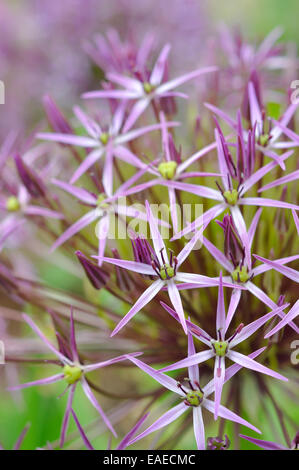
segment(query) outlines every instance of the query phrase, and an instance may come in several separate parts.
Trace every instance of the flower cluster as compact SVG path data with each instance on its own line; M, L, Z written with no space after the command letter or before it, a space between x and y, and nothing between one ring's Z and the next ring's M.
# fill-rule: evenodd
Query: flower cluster
M256 434L266 433L264 419L256 419L260 408L272 404L288 448L298 448L298 432L292 444L286 426L282 403L277 403L276 393L293 395L294 368L291 363L289 345L299 332L295 319L299 313L299 301L296 297L299 275L296 268L299 226L298 181L296 114L299 103L289 103L288 89L279 94L279 103L271 103L268 96L273 96L270 59L275 59L281 69L287 64L275 49L276 33L271 35L245 61L241 47L238 56L228 32L220 40L224 51L229 48L226 66L211 63L173 78L170 65L170 44L166 44L155 56L150 40L144 40L139 48L114 47L111 39L99 38L97 50L91 50L105 77L98 90L83 92L81 105L73 107L73 116L68 119L49 95L43 99L49 126L21 145L13 133L7 136L0 153L0 286L3 292L3 335L5 344L24 338L22 352L8 349L4 368L8 391L63 382L67 401L58 441L47 444L51 449L67 447L75 436L68 431L71 421L86 448L98 448L92 440L105 433L114 435L116 448L120 450L144 440L134 446L169 448L187 445L183 435L193 431L197 449L239 448L240 437L264 448L280 449L284 446L255 438ZM99 416L96 424L84 423L76 401L80 388ZM41 377L27 382L11 383L32 363L40 367ZM223 81L223 89L209 94L209 84ZM254 437L241 435L241 425L254 431ZM34 420L19 438L17 447L34 426ZM39 337L39 341L25 333L26 324ZM228 75L232 81L232 95L225 86ZM61 370L48 376L47 369L54 366ZM290 418L294 436L299 425ZM21 330L7 327L21 322ZM159 430L154 441L146 437ZM189 86L191 98L183 92ZM125 436L118 442L117 431ZM52 279L44 270L54 272Z

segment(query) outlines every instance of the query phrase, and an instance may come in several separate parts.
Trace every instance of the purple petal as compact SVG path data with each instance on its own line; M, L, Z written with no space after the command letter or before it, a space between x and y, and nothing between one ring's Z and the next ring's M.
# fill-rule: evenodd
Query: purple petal
M85 227L95 221L99 216L99 214L97 210L92 210L83 216L76 222L65 231L55 242L51 247L51 251L53 251L68 240Z
M277 379L285 381L288 381L288 379L274 371L260 364L254 360L240 353L235 351L229 350L227 354L227 357L232 360L232 361L237 363L243 367L248 368L253 370L270 376Z
M294 269L285 266L275 261L272 261L254 254L255 258L267 264L277 271L279 272L290 279L298 283L299 281L299 272Z
M193 421L194 433L198 450L205 450L205 431L202 414L202 410L200 406L193 408Z
M24 214L29 215L47 217L45 218L61 219L59 220L64 219L64 215L60 213L43 207L30 205L27 205L24 210Z
M217 420L218 416L221 399L225 376L225 357L216 357L215 359L214 370L214 383L215 391L214 406L215 404L214 411L214 419Z
M292 210L292 212L294 220L297 230L298 236L299 234L299 219L297 214L295 210Z
M42 379L17 385L12 387L7 388L8 391L13 391L31 387L32 386L46 385L58 382L64 378L64 374L56 374L56 375Z
M181 175L185 170L188 167L202 157L211 151L215 149L217 145L216 142L213 143L203 148L202 149L191 156L186 160L180 164L177 168L176 175Z
M123 130L124 134L130 130L137 120L145 110L148 106L150 102L150 98L147 96L144 98L142 98L135 103L124 125Z
M153 68L150 78L150 83L155 86L159 85L161 82L163 78L165 70L166 64L167 59L171 48L170 44L166 44L163 48Z
M88 154L88 155L82 162L76 170L73 175L70 181L71 184L75 183L92 165L101 158L104 152L104 149L100 148L93 151Z
M63 420L60 438L60 445L59 443L60 448L62 448L64 444L65 440L65 437L69 421L72 406L74 394L76 386L76 383L70 387L70 389L68 397L66 409Z
M203 244L204 246L210 253L215 259L220 264L229 272L233 272L234 268L232 264L221 251L217 248L207 239L203 236Z
M170 365L165 367L159 370L161 371L158 372L166 372L183 368L194 366L202 363L210 359L215 356L214 350L210 349L195 354Z
M265 338L268 338L284 327L292 321L292 320L298 316L299 312L299 300L297 300L293 307L291 309L275 327L269 332L265 335Z
M99 145L98 142L91 138L74 135L55 133L38 133L36 137L43 140L54 141L54 142L67 144L84 147L89 148L97 147Z
M88 439L87 436L84 431L73 409L71 409L71 413L72 413L74 419L80 434L85 445L89 450L94 450L94 448Z
M173 306L179 317L180 322L184 330L185 334L187 334L187 328L185 316L184 312L180 295L178 290L173 280L171 280L167 282L168 292L168 294Z
M139 298L134 305L118 324L111 334L112 337L119 332L139 311L153 299L163 286L164 282L160 280L157 280L147 288Z
M240 434L240 437L245 439L260 447L265 450L290 450L284 446L273 442L257 439L247 436Z
M102 261L118 266L124 269L128 269L128 270L142 274L152 275L156 275L151 265L149 265L142 263L133 261L129 261L115 258L102 257ZM95 256L91 256L96 259L99 257Z
M250 248L251 248L252 244L255 234L258 223L261 215L262 209L263 208L259 208L255 214L255 215L249 228L248 233L248 240Z
M56 179L52 179L52 183L68 193L74 196L83 202L93 205L96 203L96 197L88 191L82 188L79 188L74 186L70 184Z
M130 441L133 437L137 431L142 425L149 415L149 413L146 413L135 425L126 435L116 448L116 450L123 450L129 446Z
M144 353L138 352L134 353L122 355L105 361L103 361L98 363L94 363L86 366L82 366L85 373L101 368L120 362L126 360L128 360L128 356L136 357L141 355Z
M160 260L161 255L161 251L163 251L163 255L166 263L168 263L169 262L166 248L163 240L156 223L156 220L153 215L151 210L150 205L146 199L145 204L146 202L146 207L147 217L150 228L151 236L156 254L157 255L159 260Z
M261 192L274 187L296 180L299 178L299 170L297 170L276 180L264 186L257 191L260 192Z
M105 414L103 410L97 401L88 384L84 378L82 379L81 380L82 387L83 389L85 394L91 403L101 416L104 422L108 428L113 434L116 438L117 435L113 427L108 418Z
M218 333L219 329L222 332L220 333L224 333L225 329L226 318L224 300L223 285L222 276L222 272L220 272L219 280L218 297L217 309L216 320L216 329Z
M241 290L239 289L234 289L231 295L230 302L227 314L225 328L225 334L227 330L228 329L236 310L239 304L241 296Z
M160 95L173 89L188 81L201 75L204 74L212 72L218 71L217 67L210 66L212 67L205 67L183 75L175 79L169 81L161 85L156 89L156 93Z

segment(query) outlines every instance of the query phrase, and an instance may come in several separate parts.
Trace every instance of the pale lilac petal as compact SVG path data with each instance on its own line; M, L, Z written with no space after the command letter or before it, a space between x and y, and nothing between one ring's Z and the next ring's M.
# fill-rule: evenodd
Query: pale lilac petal
M166 372L183 368L194 366L202 363L205 362L215 356L215 355L214 351L210 349L211 350L206 350L195 354L170 365L165 367L159 370L161 371L158 372Z
M65 231L55 242L51 247L51 251L53 251L62 244L64 243L85 227L95 221L99 216L99 212L96 210L92 210L83 216L76 222Z
M239 289L234 289L231 295L230 302L227 314L225 328L225 334L227 330L228 329L236 310L239 304L241 296L241 290Z
M86 137L74 135L67 134L53 133L38 133L36 137L43 140L53 141L59 143L68 144L83 147L90 148L99 146L98 142L93 139Z
M220 272L219 280L218 297L217 307L216 322L216 329L218 333L219 329L221 334L225 331L226 318L224 300L223 283L222 276L222 272Z
M279 122L284 126L287 126L292 117L296 111L298 107L299 103L293 103L295 104L290 104L289 106L283 115ZM271 141L272 146L274 141L275 142L276 142L278 138L279 138L283 131L281 127L276 126L272 129L271 134L272 138Z
M137 92L138 94L143 92L142 86L138 79L134 79L117 73L113 73L111 72L107 74L107 78L111 81L120 85L127 89L136 93Z
M147 95L145 98L142 98L135 103L124 125L123 130L124 134L130 130L137 120L146 109L148 106L151 100Z
M242 186L242 189L240 193L242 196L246 192L255 184L259 181L268 173L277 166L277 163L273 161L265 165L250 176L245 182ZM289 157L293 154L293 151L289 151L278 157L280 158L280 162L283 162Z
M161 255L161 251L163 251L163 256L166 263L169 263L167 251L163 240L156 223L156 219L153 215L151 210L150 205L146 199L145 204L146 202L146 207L147 217L150 228L151 236L156 254L158 257L160 261L161 258L161 264L163 264L162 262Z
M210 66L212 67L205 67L183 75L175 79L169 81L161 85L156 89L156 93L160 95L173 89L188 81L201 75L204 74L213 72L218 71L217 67Z
M163 78L165 70L166 62L171 48L170 44L166 44L163 48L153 68L150 78L150 84L156 86L160 84Z
M249 428L260 434L262 432L248 422L240 417L236 414L225 407L221 405L219 407L218 416L219 416L225 419L236 422ZM203 403L203 406L212 413L214 413L215 404L211 400L205 399Z
M288 381L288 379L274 371L260 364L254 360L240 353L235 351L229 350L227 353L227 357L233 361L246 368L248 368L253 370L270 376L277 379L284 381Z
M193 184L180 182L178 181L168 180L164 182L166 186L183 191L185 191L196 195L202 197L219 201L223 201L223 198L219 191L204 186Z
M164 282L160 280L157 280L147 288L139 298L134 305L118 324L111 334L112 337L119 332L137 313L154 298L156 294L160 291L164 284Z
M85 172L101 158L104 152L104 148L100 148L93 151L88 154L87 156L78 167L74 173L70 181L71 184L75 183Z
M222 175L222 183L224 187L225 190L229 190L229 184L228 179L229 171L226 160L223 148L223 146L218 129L216 128L214 132L215 134L215 138L217 146L217 150L218 164L220 172Z
M104 255L107 242L108 232L109 234L110 220L109 215L106 215L101 218L97 225L97 232L96 230L98 241L98 265L101 266Z
M292 210L292 212L294 220L297 230L298 236L299 234L299 219L297 214L295 210Z
M116 448L116 450L123 450L129 446L130 441L133 437L137 431L142 425L149 415L149 413L146 413L135 425L126 435L119 444Z
M199 384L199 370L197 365L195 366L190 366L188 369L188 375L191 382L192 383L198 382ZM196 354L196 352L195 348L192 334L189 331L189 327L188 329L188 356L192 356L192 355Z
M256 122L257 124L257 130L259 130L263 120L262 119L262 115L261 111L256 95L254 86L252 82L249 82L248 87L248 94L250 109L250 117L252 129L254 126Z
M163 414L159 419L143 432L131 441L129 444L130 445L143 438L149 434L162 428L166 426L174 421L178 418L187 410L187 406L183 403L180 403L180 404L174 407L170 410Z
M261 192L274 187L279 186L279 185L288 183L295 180L299 179L299 170L297 170L293 172L274 181L264 186L257 191L260 192Z
M189 255L198 241L202 239L202 234L205 229L207 225L208 224L206 224L196 231L194 236L192 238L184 247L178 255L177 258L178 262L178 266L182 266L181 265Z
M29 215L46 217L47 218L60 219L58 220L64 219L64 215L56 211L42 207L38 206L28 205L24 208L24 214Z
M26 322L40 338L47 347L64 363L69 363L70 361L49 341L39 328L28 315L24 314L22 316L23 318Z
M129 132L124 133L118 136L114 141L118 144L122 144L137 138L149 132L161 129L161 123L157 123L159 124L155 124L132 130ZM180 122L172 121L167 121L165 125L167 127L175 127L180 126Z
M256 145L256 148L260 151L265 155L271 158L284 170L286 169L284 162L281 160L281 156L274 152L270 149L264 147L260 145Z
M219 108L209 103L204 103L205 107L206 107L211 111L222 119L234 130L238 129L237 128L237 124L236 123L229 115Z
M8 391L14 391L22 389L31 387L32 386L46 385L58 382L64 378L64 374L60 373L62 374L56 374L56 375L34 381L21 384L11 387L7 388Z
M173 228L174 233L177 233L178 229L178 223L177 204L175 190L172 188L168 188L169 200L169 205Z
M74 110L74 113L87 132L92 138L97 140L102 132L102 131L99 125L78 106L75 106L73 110Z
M232 264L221 251L212 244L209 240L204 237L203 238L203 244L204 246L210 253L215 259L219 263L229 272L232 272L234 269Z
M106 367L119 362L126 360L128 360L128 356L136 357L142 355L142 353L140 352L135 352L137 353L132 353L123 355L104 361L97 363L95 363L85 366L82 367L85 373L101 368Z
M113 434L116 438L117 435L113 427L108 418L99 404L89 386L85 379L83 379L85 378L81 379L82 388L83 388L85 394L91 403L101 416L104 422L108 428Z
M214 385L215 389L214 402L214 419L217 420L218 416L221 399L225 376L225 357L217 357L217 355L215 359L214 370Z
M294 319L298 316L299 312L299 300L297 300L293 307L291 309L275 327L269 332L265 335L265 338L268 338L279 331L279 330L287 325Z
M74 196L83 202L87 204L95 205L96 201L96 197L88 191L82 188L78 187L76 187L68 183L56 179L52 179L52 183L68 193Z
M253 268L251 272L251 275L252 273L254 277L258 275L273 269L273 267L267 264L264 263L260 265ZM284 258L276 259L275 262L281 264L281 265L286 264L293 261L298 259L299 257L299 255L295 255L287 257Z
M111 197L113 193L113 169L114 171L113 164L113 148L111 142L108 142L106 149L105 161L102 176L102 181L104 189L105 192L108 197Z
M255 214L255 215L249 228L248 233L248 240L250 248L251 248L256 231L259 220L261 215L262 209L263 208L259 208Z
M103 256L102 261L107 262L128 270L142 274L151 275L151 276L156 275L151 265L148 265L140 262L130 261L114 258L104 257ZM98 259L98 257L93 255L92 257Z
M299 143L299 135L285 126L282 122L278 121L277 121L273 119L273 121L277 127L281 129L283 133L293 141L297 143Z
M251 270L252 263L251 258L251 253L249 241L249 238L244 218L241 212L239 207L235 206L230 206L230 211L235 225L237 229L239 235L244 247L245 251L245 259L249 270Z
M149 170L148 166L144 164L141 160L128 149L120 145L118 145L118 146L114 148L113 152L116 157L125 162L135 167L140 169Z
M261 64L262 63L267 59L276 43L283 33L283 29L280 27L276 27L269 33L261 43L258 48L255 55L254 60L254 62L256 66Z
M187 328L185 316L180 295L178 290L173 280L169 280L167 283L168 290L168 294L172 304L179 317L180 322L183 328L185 333L187 334Z
M167 389L182 396L184 396L183 392L180 390L178 386L176 381L172 378L154 369L140 360L128 355L128 359L132 362L138 367Z
M270 312L261 317L247 325L242 329L240 333L236 335L234 339L230 342L230 347L234 347L241 342L245 340L253 334L260 328L269 320L274 316L280 312L281 312L290 304L285 304L280 307L278 307Z
M292 268L282 265L276 261L272 261L257 255L254 255L255 258L267 264L277 271L295 282L299 283L299 272Z
M65 436L66 434L70 416L73 400L75 390L76 386L76 383L70 387L70 389L68 397L67 404L62 424L61 432L60 437L60 445L59 443L60 448L62 448L64 444L65 440Z
M288 448L282 445L272 442L254 438L240 434L240 437L245 439L260 447L265 450L289 450Z
M176 274L176 280L180 282L189 283L193 285L188 288L193 288L200 287L201 285L206 287L211 286L219 286L219 277L212 278L210 277L192 273L182 273L180 272ZM223 286L232 288L245 289L243 286L227 282L223 282ZM187 289L186 288L186 286L181 286L181 290Z
M211 151L215 149L217 145L216 142L213 143L203 148L191 156L186 160L179 165L178 165L176 173L178 175L182 174L185 170L188 167L202 157Z
M172 237L171 241L173 241L181 238L187 234L193 231L194 231L200 226L204 224L207 224L212 220L222 213L226 208L226 204L222 203L215 206L210 209L203 214L201 215L191 223L186 226L183 230Z
M202 414L202 410L200 406L193 408L193 421L194 433L198 450L205 450L205 431Z
M75 326L73 312L73 308L71 305L70 310L70 341L71 351L73 356L73 360L79 363L79 356L76 341L75 330Z
M80 423L73 409L71 409L71 412L72 414L78 429L82 439L86 447L90 450L94 450L93 446L92 445L86 435L83 428Z

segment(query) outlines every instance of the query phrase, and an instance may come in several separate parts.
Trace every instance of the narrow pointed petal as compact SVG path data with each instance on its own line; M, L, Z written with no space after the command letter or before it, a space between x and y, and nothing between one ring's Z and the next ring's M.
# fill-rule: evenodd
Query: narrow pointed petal
M295 210L292 210L292 212L294 220L297 230L298 236L299 234L299 219L297 214Z
M175 79L169 81L161 85L156 89L156 93L160 95L161 95L175 88L192 79L204 74L213 72L218 71L218 67L210 66L212 67L207 67L199 69L181 76Z
M232 272L234 269L232 264L221 251L212 244L208 239L203 236L203 244L204 246L210 253L218 263L222 265L228 272Z
M83 174L101 158L104 152L104 148L100 148L93 151L88 154L87 156L78 167L74 173L70 181L71 184L74 184Z
M216 320L216 329L218 333L219 329L221 333L224 333L225 329L226 318L224 301L223 284L222 276L222 272L220 272L219 280L218 297L217 309Z
M84 378L81 381L82 387L86 396L94 407L98 412L102 418L108 428L116 438L117 435L111 423L101 407L95 397L88 384Z
M261 448L265 450L289 450L289 449L282 445L272 442L254 438L240 434L240 437L245 439Z
M79 356L76 341L75 330L75 326L73 312L73 308L71 305L70 310L70 339L71 351L73 356L73 360L79 362Z
M221 405L219 407L218 416L231 421L236 422L249 428L260 434L261 434L261 431L254 426L252 425L248 422L240 417L236 414L225 407ZM202 405L212 413L214 413L215 404L211 400L205 399Z
M101 218L97 226L97 230L98 246L98 265L101 266L104 255L107 242L108 232L109 234L110 220L109 215L106 215Z
M168 294L173 306L179 317L180 321L181 324L184 330L185 334L187 334L187 328L185 316L180 295L178 290L173 280L171 280L167 282L168 292Z
M137 352L135 353L127 354L123 355L104 361L97 363L95 363L85 366L82 367L85 373L101 368L109 366L116 363L121 362L125 360L128 360L128 356L132 357L136 357L142 355L142 353L141 352Z
M76 384L73 384L70 388L69 394L68 397L66 409L63 420L62 425L60 439L60 445L59 443L60 448L62 448L64 444L65 440L65 436L67 431L70 415L73 401L74 394L76 386Z
M105 160L102 177L102 181L104 189L105 192L108 197L111 197L113 193L113 169L114 171L113 162L113 148L111 142L107 143Z
M119 332L137 313L154 298L156 294L160 291L164 284L164 282L160 280L157 280L147 288L139 298L134 305L118 324L111 334L112 337Z
M214 405L215 403L214 410L214 419L217 420L218 416L221 399L225 376L225 357L216 357L215 359L214 370L214 380L215 392Z
M145 98L142 98L135 103L124 125L123 130L124 133L128 132L133 126L138 119L148 106L150 102L150 98L146 96Z
M91 138L80 136L66 134L52 133L38 133L36 137L39 139L45 140L52 141L59 143L67 144L72 145L89 148L97 147L99 145L98 142Z
M168 188L169 200L169 205L172 223L173 225L173 229L174 233L177 233L178 229L178 223L177 204L175 190L172 188Z
M61 220L64 219L64 215L56 211L42 207L39 206L27 205L24 210L24 214L28 215L39 216L49 218L57 219Z
M30 386L35 386L46 385L58 382L64 378L64 374L60 373L62 374L58 374L42 379L17 385L12 387L8 387L7 390L10 391L14 391L22 389L32 387Z
M275 315L287 308L289 304L285 304L280 307L278 307L275 309L256 320L245 326L240 333L236 335L234 339L230 342L230 346L233 348L234 347L241 342L245 340L253 334Z
M228 329L237 308L239 304L241 296L241 292L243 292L239 289L234 289L231 295L230 302L227 314L225 328L225 334L227 330Z
M111 81L120 85L129 90L134 91L132 92L142 93L142 86L139 80L135 79L116 73L109 72L106 77Z
M116 99L130 99L139 98L140 93L135 91L123 90L119 90L114 89L110 90L102 90L87 92L82 94L82 98L87 99L107 98Z
M276 261L272 261L257 255L254 255L255 258L267 264L277 271L295 282L299 283L299 272L292 268L282 265Z
M280 374L260 364L254 360L240 353L235 351L229 350L227 354L228 358L242 366L270 376L277 379L284 381L288 381L288 379Z
M132 362L138 367L153 378L155 380L163 386L167 388L169 390L182 396L184 396L183 392L181 391L177 385L177 382L172 378L154 369L138 359L134 358L130 355L128 355L128 359Z
M170 44L166 44L163 48L153 68L150 78L150 84L156 86L160 84L163 78L165 70L166 62L171 48Z
M289 203L287 203L283 201L275 200L267 198L263 198L247 197L248 198L243 198L239 200L239 204L244 205L265 206L270 207L281 208L299 210L299 206Z
M237 128L237 124L229 115L219 108L209 103L204 103L205 107L207 108L222 119L234 130L238 129Z
M185 172L186 168L187 168L203 156L213 150L217 148L217 143L215 142L203 148L191 156L177 167L177 171L176 174L179 175Z
M251 272L254 276L254 277L258 275L273 269L273 267L268 264L263 263L263 264L260 265L253 268ZM299 258L299 254L297 255L295 255L283 258L277 259L276 258L275 262L281 265L283 265L296 260Z
M68 183L53 178L51 182L58 187L87 204L91 204L92 205L96 203L96 199L95 196L88 191L82 188L74 186Z
M81 425L73 409L71 409L71 412L75 421L77 427L83 441L88 450L94 450L94 448L87 437L82 426Z
M278 128L282 130L283 133L293 141L297 143L298 145L299 141L299 135L295 133L295 132L288 128L281 122L273 119L273 121Z
M214 352L211 348L210 350L206 350L195 354L186 358L176 362L176 363L172 364L161 369L160 372L166 372L183 368L194 366L202 363L210 359L216 354Z
M248 240L250 248L251 248L256 231L261 214L262 210L262 208L259 208L254 216L248 231Z
M51 247L51 251L53 251L68 240L85 227L95 221L99 216L99 214L97 210L93 210L91 211L90 211L82 217L76 222L67 229L55 242Z
M154 275L156 274L153 269L151 265L146 264L133 261L129 261L115 258L104 257L103 256L102 261L118 266L124 269L127 269L131 271L136 272L141 274ZM96 255L91 257L98 259Z
M131 441L130 441L129 445L130 445L143 438L151 433L160 429L168 425L177 419L187 410L187 406L183 403L180 403L180 404L174 407L162 415L159 419L143 432Z
M193 408L193 419L194 433L198 450L205 450L206 446L205 439L205 431L202 414L202 410L200 406Z
M52 344L46 337L39 328L28 315L24 314L22 316L25 321L40 338L43 342L61 361L65 363L66 362L67 363L70 361L62 354L61 354L59 350L54 346Z
M249 238L244 218L241 212L239 207L235 206L231 206L230 209L233 220L236 227L239 235L244 247L245 251L245 257L248 268L251 270L252 263L251 260L251 254L250 247ZM241 200L239 200L239 203L241 203Z
M219 201L223 201L223 198L219 191L213 189L208 187L194 184L179 182L180 181L166 180L168 181L164 181L164 185L168 187L191 193L196 195L202 197Z
M166 248L163 240L156 223L156 220L153 215L151 210L150 205L146 199L145 204L146 202L146 207L147 217L150 228L151 236L156 254L160 261L160 252L163 251L163 255L166 263L168 263L169 262Z
M269 332L265 335L265 338L268 338L279 331L279 330L287 325L294 319L299 315L299 300L297 300L293 307L291 309L275 327Z
M116 448L116 450L123 450L128 447L131 440L136 433L137 431L142 425L149 415L149 413L146 413L135 425L126 435L119 444Z
M188 374L189 378L192 383L197 382L199 383L199 371L198 366L190 366L188 369ZM192 334L188 331L188 356L192 356L192 355L196 354L196 352L195 348Z

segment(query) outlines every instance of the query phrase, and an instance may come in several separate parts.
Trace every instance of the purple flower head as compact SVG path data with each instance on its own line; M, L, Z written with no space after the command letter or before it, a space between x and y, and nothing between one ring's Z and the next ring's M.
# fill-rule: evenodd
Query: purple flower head
M67 385L66 390L68 394L67 406L63 420L60 439L60 447L64 447L63 446L71 412L74 395L78 383L80 383L86 396L93 406L101 416L106 425L115 436L116 434L114 428L96 399L85 377L85 374L95 370L130 358L130 355L119 356L109 360L87 365L81 364L75 336L75 330L73 312L71 308L70 319L70 332L69 347L63 351L70 350L65 354L61 352L61 347L62 343L59 340L59 350L49 341L36 324L32 321L30 317L24 314L23 317L26 322L40 338L46 346L58 358L60 367L62 367L62 372L52 376L27 383L22 384L9 388L9 390L18 390L37 385L45 385L55 383L59 381L65 381ZM139 355L142 353L133 353L133 355Z
M112 258L93 256L101 262L107 262L128 270L156 279L143 293L134 305L119 323L112 333L112 337L118 332L145 306L155 297L160 290L166 287L170 299L180 319L183 328L186 334L187 332L186 322L182 302L176 283L177 281L187 285L191 284L195 288L219 285L219 279L215 283L214 278L197 274L180 272L179 267L189 255L203 232L199 230L176 257L171 250L169 258L167 250L148 202L146 200L147 219L150 226L151 237L154 247L152 250L147 243L138 242L138 251L133 243L133 250L135 258L144 260L147 262L135 261L130 261ZM229 282L224 284L228 287L237 287ZM149 251L152 259L149 265ZM146 254L143 253L145 248ZM238 287L242 289L242 285Z
M230 337L226 338L226 334L229 324L225 313L224 298L222 282L222 274L220 277L216 322L216 338L213 338L201 328L187 322L188 331L209 347L209 349L192 355L189 354L187 358L161 369L163 372L196 365L206 361L213 357L215 358L214 367L215 399L215 407L214 416L217 420L225 374L225 358L227 358L243 367L257 371L281 380L287 381L288 379L255 361L247 356L233 350L237 345L251 336L279 311L281 311L289 305L286 304L267 314L246 326L241 323ZM171 314L175 317L175 311ZM169 306L165 309L169 311Z
M140 360L130 357L132 362L159 383L173 393L178 395L183 402L175 406L165 413L154 423L130 442L130 445L153 432L163 428L179 418L182 414L191 409L193 416L194 433L198 449L202 450L206 448L204 423L202 413L202 407L214 414L216 403L208 399L208 396L212 394L214 390L214 381L209 382L206 386L201 387L200 383L198 367L193 365L188 368L188 379L183 383L178 383L173 379L162 373L157 371ZM219 416L246 426L259 433L261 432L249 423L225 407L220 404L218 412ZM192 335L188 334L188 353L191 357L195 352ZM227 370L226 381L239 370L232 366Z

